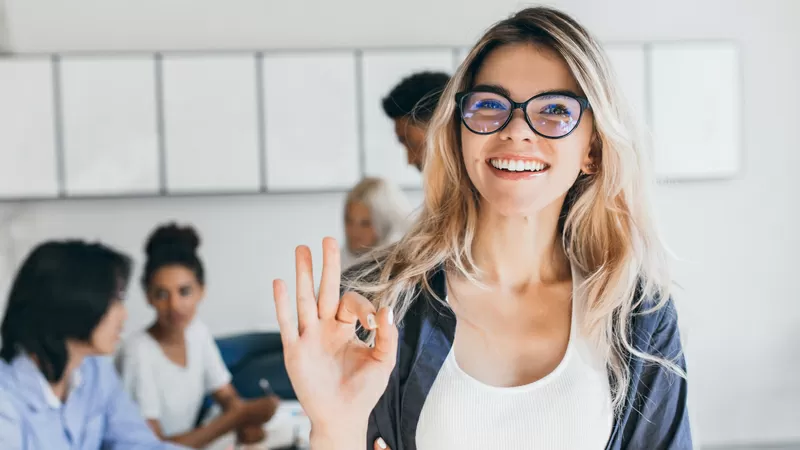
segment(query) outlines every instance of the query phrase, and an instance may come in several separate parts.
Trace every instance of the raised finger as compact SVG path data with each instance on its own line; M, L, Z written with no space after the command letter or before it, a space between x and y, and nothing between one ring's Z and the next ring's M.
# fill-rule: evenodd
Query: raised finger
M302 333L307 327L315 325L318 321L318 314L314 287L312 263L312 258L310 250L307 246L302 245L297 247L295 252L296 264L296 296L298 316L298 324L299 332Z
M279 279L273 280L273 292L277 317L279 325L281 338L284 348L288 345L296 341L298 337L298 329L293 322L290 306L290 302L288 293L285 282Z
M340 294L340 283L341 273L340 252L336 240L330 237L323 238L323 266L319 292L318 310L320 319L333 319L337 312Z

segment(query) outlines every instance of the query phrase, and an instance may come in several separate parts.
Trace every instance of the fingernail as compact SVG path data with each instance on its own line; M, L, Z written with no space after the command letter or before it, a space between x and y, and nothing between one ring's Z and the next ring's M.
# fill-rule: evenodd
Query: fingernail
M369 314L367 317L367 324L370 329L374 329L378 327L375 316L374 314Z
M377 440L377 442L378 446L382 449L386 449L387 448L387 444L386 443L383 439L379 437Z
M390 326L391 325L393 324L394 317L393 308L389 308L387 319Z

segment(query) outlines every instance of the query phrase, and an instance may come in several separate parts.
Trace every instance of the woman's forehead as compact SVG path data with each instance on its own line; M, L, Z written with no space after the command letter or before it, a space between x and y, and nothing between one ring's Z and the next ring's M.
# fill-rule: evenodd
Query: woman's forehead
M473 85L488 85L502 87L510 93L513 100L520 102L540 93L550 91L570 91L582 96L582 92L564 59L550 48L531 44L510 44L498 48L490 52L481 65L475 77Z

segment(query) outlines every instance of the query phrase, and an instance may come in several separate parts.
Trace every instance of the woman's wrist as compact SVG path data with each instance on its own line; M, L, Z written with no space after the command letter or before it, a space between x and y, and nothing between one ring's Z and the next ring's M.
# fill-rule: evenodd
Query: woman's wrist
M351 427L347 428L340 427L338 428L334 427L316 426L312 424L310 436L310 446L311 450L361 450L365 448L367 432L366 427L360 429Z

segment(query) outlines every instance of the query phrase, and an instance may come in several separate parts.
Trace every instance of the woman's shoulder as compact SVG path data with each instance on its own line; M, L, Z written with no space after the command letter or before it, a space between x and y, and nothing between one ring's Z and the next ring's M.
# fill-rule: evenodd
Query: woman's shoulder
M98 355L84 358L76 373L74 382L78 385L86 386L90 386L94 392L104 395L109 395L118 384L120 379L120 375L118 371L113 356Z
M665 299L658 296L646 296L632 309L631 316L638 319L635 321L638 326L654 331L659 328L677 321L677 311L674 300L671 296Z
M208 326L203 321L196 317L187 328L185 334L186 341L188 346L195 350L207 352L209 349L213 350L217 349L217 345L214 336Z
M136 364L142 361L146 361L158 350L157 343L150 335L146 329L142 329L125 338L116 355L116 360L120 368L126 364Z
M120 348L120 352L131 352L151 345L154 343L154 339L150 335L146 329L141 329L131 334L124 339Z
M630 317L630 335L634 346L640 350L648 353L657 352L664 355L680 352L680 342L678 313L673 297L663 299L656 296L650 296L643 299L632 311Z

